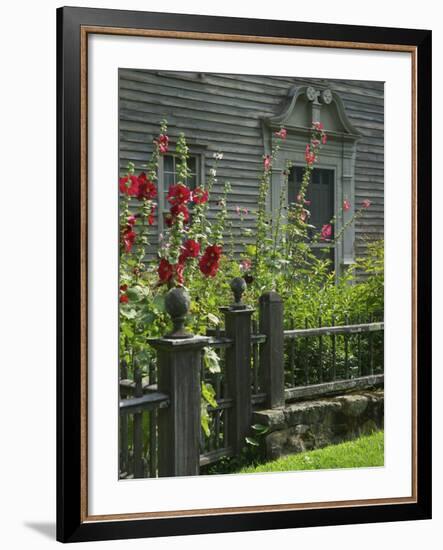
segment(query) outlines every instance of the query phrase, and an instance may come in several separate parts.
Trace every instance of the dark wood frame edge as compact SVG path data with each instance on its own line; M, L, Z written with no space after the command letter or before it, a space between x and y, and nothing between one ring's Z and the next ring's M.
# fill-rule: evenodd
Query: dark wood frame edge
M431 371L424 366L431 365L431 262L430 258L431 240L430 206L431 186L431 32L414 30L227 18L84 8L60 8L57 12L57 178L58 182L57 263L57 494L57 539L65 542L232 531L418 519L430 518L431 512ZM196 38L195 33L204 33L206 39L267 42L329 47L353 47L375 49L410 51L417 71L412 87L416 92L416 101L413 105L412 134L417 158L413 158L413 199L413 226L416 233L413 242L414 273L413 302L413 382L414 404L417 414L413 416L413 471L418 473L413 481L414 492L411 498L331 503L253 507L238 509L179 511L171 513L136 514L92 517L87 515L86 420L86 370L77 370L86 360L86 325L80 311L86 312L87 295L81 289L86 290L87 267L82 248L87 239L84 213L88 211L86 186L78 183L86 182L85 111L87 98L81 96L81 55L88 55L81 47L82 28L97 32L159 36L169 35L178 38ZM419 359L422 369L415 369Z

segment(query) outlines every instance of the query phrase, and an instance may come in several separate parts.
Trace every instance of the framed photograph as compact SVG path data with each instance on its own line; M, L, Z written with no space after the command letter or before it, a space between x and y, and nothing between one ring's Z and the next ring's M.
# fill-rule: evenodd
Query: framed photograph
M58 131L58 406L57 539L66 542L421 519L431 518L431 31L80 8L61 8L57 11Z

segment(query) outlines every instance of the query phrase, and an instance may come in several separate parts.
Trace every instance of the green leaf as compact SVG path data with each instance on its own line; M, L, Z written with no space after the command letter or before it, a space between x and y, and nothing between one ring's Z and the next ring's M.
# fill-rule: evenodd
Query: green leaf
M204 350L204 354L203 358L204 362L204 366L212 373L221 373L220 364L220 359L218 355L213 348L205 347Z
M125 323L121 325L121 330L127 338L131 339L134 335L134 333L132 329L128 324Z
M257 447L259 446L259 445L258 441L254 438L250 437L245 437L246 442L250 445Z
M201 410L201 426L206 436L209 437L210 435L209 420L209 416L207 410L207 406L203 404L202 403Z
M211 313L208 313L207 316L207 318L209 321L217 326L219 325L221 321L220 320L217 316Z
M129 288L125 291L128 297L130 302L137 302L141 301L144 297L144 293L141 287L136 286Z
M163 312L165 311L165 298L163 294L157 294L154 299L153 302L154 305L158 311Z
M127 309L129 308L120 308L120 315L124 318L129 320L134 319L137 317L137 311L133 308Z
M245 247L245 251L248 256L255 256L256 250L256 246L252 245L248 245Z
M269 429L267 426L260 424L256 424L252 425L252 427L254 430L260 434L263 434L269 431Z
M217 407L217 403L215 399L215 391L211 384L203 382L202 383L201 387L202 391L202 396L207 403L214 408Z

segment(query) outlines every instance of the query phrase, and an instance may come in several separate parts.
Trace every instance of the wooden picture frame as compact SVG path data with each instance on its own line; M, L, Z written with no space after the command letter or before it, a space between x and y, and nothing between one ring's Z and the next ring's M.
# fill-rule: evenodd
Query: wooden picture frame
M57 13L57 158L58 202L57 253L58 257L57 436L57 540L67 542L255 530L423 519L431 518L431 210L431 31L422 30L247 19L83 8L58 8ZM88 188L87 110L88 100L87 73L88 45L87 39L90 34L133 36L301 46L410 53L412 68L412 116L411 125L412 147L412 396L412 493L410 497L303 504L290 504L135 514L121 514L110 516L89 516L88 511L88 479L87 318L88 296L87 272Z

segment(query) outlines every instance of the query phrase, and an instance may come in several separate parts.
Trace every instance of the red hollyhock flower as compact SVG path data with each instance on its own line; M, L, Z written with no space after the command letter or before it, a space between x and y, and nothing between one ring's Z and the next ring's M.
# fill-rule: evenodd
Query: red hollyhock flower
M332 225L330 224L324 224L321 231L321 240L329 240L332 235Z
M127 290L128 286L127 284L124 284L120 286L120 291L125 292Z
M170 212L166 216L165 220L168 227L170 228L180 214L181 214L183 218L183 223L187 223L189 220L189 212L187 207L183 204L178 204L171 207Z
M174 273L174 271L173 267L169 262L169 261L164 258L163 257L160 261L157 272L161 283L165 283L169 281L172 277Z
M179 258L179 261L182 262L189 258L194 258L198 257L200 250L200 244L196 241L192 239L188 239L182 246L182 251Z
M157 195L157 189L154 183L148 179L144 172L138 176L138 190L137 197L139 201L144 199L149 200L153 200Z
M198 187L193 191L192 196L192 201L196 204L203 204L207 202L208 200L208 191L201 188L202 187Z
M136 235L135 231L132 230L131 226L128 226L124 232L123 235L123 242L125 249L126 253L132 252L131 251L133 246L137 235Z
M154 221L154 217L156 205L154 203L151 207L151 209L147 219L149 225L153 225Z
M167 197L168 202L173 205L185 204L190 200L191 196L191 192L189 188L184 184L179 182L175 185L170 186Z
M121 294L123 295L120 295L119 299L120 303L128 303L129 301L129 299L127 295L125 294Z
M208 257L209 259L218 261L219 260L222 253L222 247L218 245L208 245L204 253L204 255Z
M130 215L127 219L127 223L130 227L131 226L135 225L136 221L136 215Z
M119 179L119 188L121 193L126 194L130 196L136 196L139 191L139 182L137 177L133 175L123 177Z
M205 255L203 256L202 256L199 262L199 268L202 273L206 276L214 277L217 273L219 267L219 263L218 261L214 261L210 259Z
M200 258L199 265L200 270L204 275L214 277L217 273L219 267L219 263L220 257L222 253L222 247L218 245L209 245L206 249L202 257Z
M168 136L164 134L160 134L158 140L154 140L158 145L159 152L163 154L167 152L169 147L169 140Z

